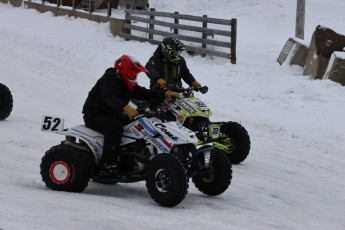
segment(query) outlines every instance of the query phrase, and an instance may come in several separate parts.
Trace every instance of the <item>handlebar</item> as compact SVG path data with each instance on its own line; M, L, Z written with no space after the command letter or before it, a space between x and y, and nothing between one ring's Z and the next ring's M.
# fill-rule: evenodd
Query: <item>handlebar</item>
M208 87L206 86L202 86L204 87L198 88L193 89L198 92L198 91L202 93L203 94L207 93L208 91Z
M157 117L159 114L164 113L165 107L164 109L164 105L162 108L162 103L163 104L167 102L161 102L160 104L161 106L158 106L157 104L156 108L151 108L149 103L147 102L142 101L138 104L137 105L137 110L139 115L136 117L141 117L143 116L148 118L153 117ZM159 108L161 109L158 109Z
M190 86L187 88L181 87L177 85L167 85L167 89L178 92L178 93L182 93L185 97L192 97L194 96L193 91L202 93L203 94L207 93L208 92L208 88L207 86L203 86L199 88L195 88L191 86Z
M135 110L137 110L139 115L146 115L149 111L150 113L150 109L147 107L139 107Z
M137 109L139 115L134 119L140 119L138 118L145 117L150 118L155 117L163 121L168 121L166 111L170 109L167 106L170 101L175 99L170 99L166 98L164 101L160 102L157 104L150 104L149 102L143 101L136 101Z
M161 102L155 106L152 107L152 104L148 102L144 101L138 101L140 100L132 101L136 106L137 104L137 110L139 114L138 118L139 117L145 116L146 117L159 117L163 120L166 113L165 112L167 109L167 104L172 100L177 100L175 99L171 99L167 98L162 102ZM187 88L180 87L175 85L175 86L168 85L168 89L175 91L182 94L185 97L194 97L194 91L197 92L204 94L208 92L208 88L209 87L205 86L199 88L195 88L191 86Z

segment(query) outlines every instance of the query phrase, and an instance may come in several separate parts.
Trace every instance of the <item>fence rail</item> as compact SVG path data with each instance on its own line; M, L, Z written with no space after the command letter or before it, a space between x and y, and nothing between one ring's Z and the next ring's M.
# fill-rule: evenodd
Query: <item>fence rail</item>
M196 16L181 14L177 12L173 13L162 12L158 12L153 9L149 11L145 10L139 10L125 9L126 16L125 17L124 28L120 35L122 37L129 40L135 40L143 42L148 42L154 44L160 44L162 37L172 36L176 37L185 43L188 52L200 54L203 56L208 55L230 59L232 64L236 64L236 47L237 25L237 19L232 19L230 20L207 17L207 15L200 16ZM160 20L156 19L160 16ZM200 26L196 24L200 22ZM184 23L181 23L182 19ZM170 22L166 20L171 20Z

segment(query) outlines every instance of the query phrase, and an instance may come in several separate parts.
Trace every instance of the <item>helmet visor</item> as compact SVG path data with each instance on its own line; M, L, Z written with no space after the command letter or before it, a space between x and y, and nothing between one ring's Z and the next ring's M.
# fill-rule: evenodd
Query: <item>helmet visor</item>
M174 58L180 56L182 52L183 51L177 50L179 51L173 50L169 50L168 52L169 56L174 57Z

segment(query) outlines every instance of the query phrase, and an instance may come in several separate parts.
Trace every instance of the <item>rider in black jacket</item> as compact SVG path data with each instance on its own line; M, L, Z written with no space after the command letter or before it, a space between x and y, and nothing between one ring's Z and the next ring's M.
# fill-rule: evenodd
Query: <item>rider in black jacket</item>
M187 84L196 88L200 88L201 87L200 83L196 81L194 77L190 72L187 66L185 59L180 55L183 50L187 50L183 43L179 40L173 37L169 37L163 39L162 43L158 46L153 55L147 63L145 67L149 72L147 75L150 79L150 89L166 88L166 86L177 86L182 87L181 79L183 79Z
M117 166L118 162L119 147L123 131L123 126L127 124L137 116L138 112L128 104L131 99L151 101L156 100L162 100L167 97L170 98L178 98L179 94L170 90L166 91L152 90L139 86L136 80L139 73L147 71L136 59L127 55L123 55L116 61L113 68L107 69L104 74L90 91L83 107L83 116L86 126L99 132L104 135L103 153L100 162L101 170L101 174L105 175L118 174L118 168Z

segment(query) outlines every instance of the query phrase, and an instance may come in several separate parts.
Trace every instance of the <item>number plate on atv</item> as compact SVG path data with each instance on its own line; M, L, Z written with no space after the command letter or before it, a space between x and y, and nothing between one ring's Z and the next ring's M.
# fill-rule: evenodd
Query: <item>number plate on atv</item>
M207 151L208 152L204 152L204 158L205 166L207 166L207 168L210 164L211 154L211 152Z
M41 125L41 129L42 131L51 132L60 132L64 130L64 122L63 118L59 118L50 116L43 116Z
M220 129L220 125L218 124L209 124L209 134L212 139L216 139L219 138Z

